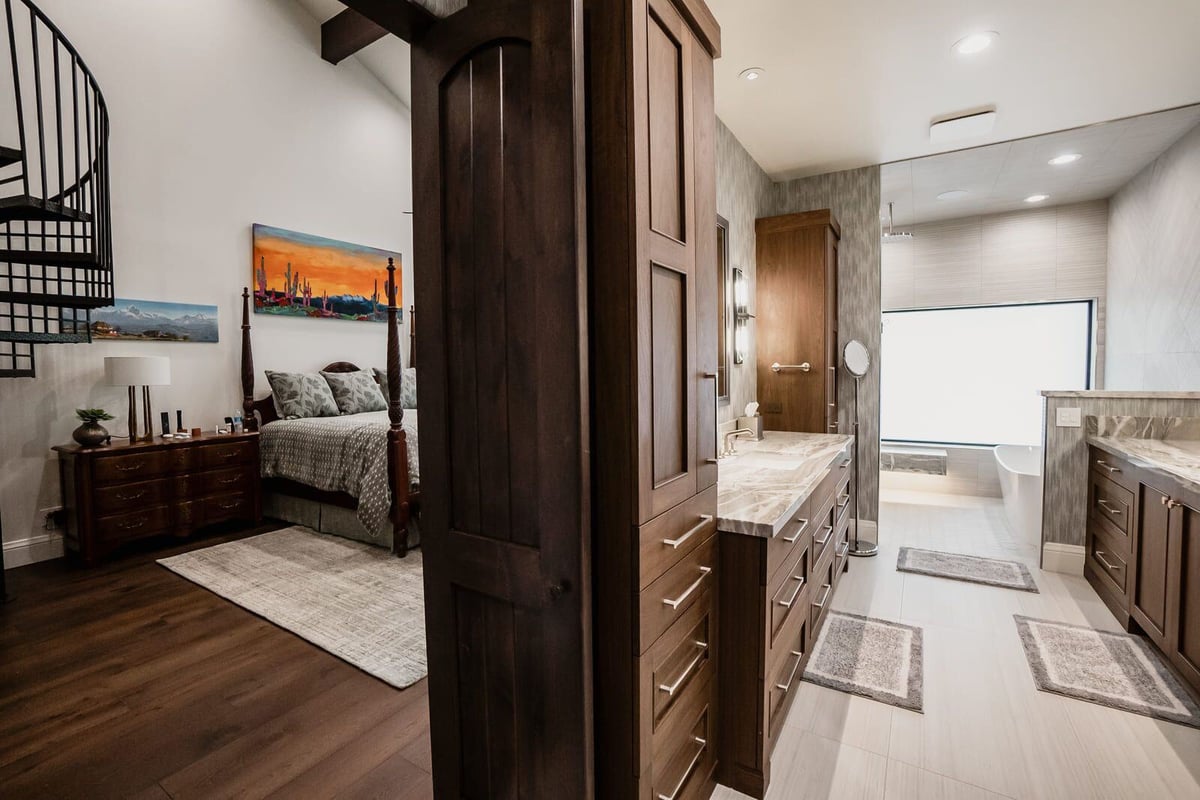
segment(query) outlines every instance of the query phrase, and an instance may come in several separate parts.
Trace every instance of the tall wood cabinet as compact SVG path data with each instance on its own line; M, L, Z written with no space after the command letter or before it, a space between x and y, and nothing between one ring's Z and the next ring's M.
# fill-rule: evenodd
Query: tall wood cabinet
M829 209L757 219L756 228L757 397L766 430L826 433L838 433L838 289L837 284L840 226Z
M592 403L596 787L599 798L704 798L712 791L716 748L716 434L717 330L713 68L720 32L707 8L697 0L587 0L589 67L590 336Z

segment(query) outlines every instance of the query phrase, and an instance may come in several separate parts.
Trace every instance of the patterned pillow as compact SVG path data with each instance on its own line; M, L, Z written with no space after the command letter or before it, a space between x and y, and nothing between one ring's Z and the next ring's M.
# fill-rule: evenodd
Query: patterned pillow
M328 384L319 373L289 373L266 370L266 376L271 386L276 410L281 418L291 419L339 415L338 407Z
M354 414L386 410L387 404L380 394L372 374L364 369L359 371L343 373L321 372L321 376L326 380L336 402L338 408L342 414Z
M400 396L401 408L417 410L416 368L407 368L402 370L401 379ZM386 403L388 399L387 372L376 368L374 373Z

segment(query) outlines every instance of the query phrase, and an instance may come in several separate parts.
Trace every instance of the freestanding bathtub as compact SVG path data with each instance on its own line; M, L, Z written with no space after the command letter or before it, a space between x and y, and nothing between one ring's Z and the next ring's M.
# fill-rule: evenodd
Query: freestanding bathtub
M1036 547L1040 546L1043 490L1042 473L1042 448L1037 446L997 445L994 450L1005 510L1011 528L1018 540Z

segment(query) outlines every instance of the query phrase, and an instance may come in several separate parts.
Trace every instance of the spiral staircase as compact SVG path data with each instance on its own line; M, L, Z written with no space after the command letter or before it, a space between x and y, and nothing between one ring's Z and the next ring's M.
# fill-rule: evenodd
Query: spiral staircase
M51 20L30 0L3 0L11 73L0 63L0 228L0 377L33 377L35 344L90 342L90 310L114 304L107 105L96 80L76 50Z

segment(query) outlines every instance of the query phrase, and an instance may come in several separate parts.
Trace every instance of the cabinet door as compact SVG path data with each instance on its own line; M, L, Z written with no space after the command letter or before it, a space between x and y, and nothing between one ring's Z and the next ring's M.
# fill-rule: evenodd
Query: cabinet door
M1171 628L1167 649L1168 654L1183 676L1195 687L1200 688L1200 511L1189 506L1177 505L1172 512L1172 531L1170 555L1170 596Z
M1144 483L1139 486L1138 533L1135 545L1136 549L1132 614L1150 639L1161 647L1165 647L1167 636L1168 598L1168 561L1170 530L1169 496Z

